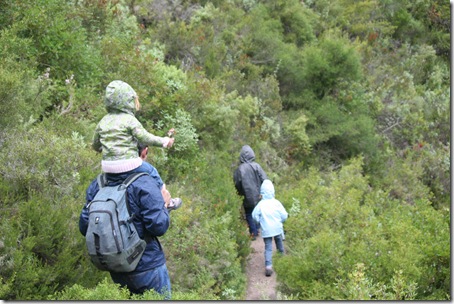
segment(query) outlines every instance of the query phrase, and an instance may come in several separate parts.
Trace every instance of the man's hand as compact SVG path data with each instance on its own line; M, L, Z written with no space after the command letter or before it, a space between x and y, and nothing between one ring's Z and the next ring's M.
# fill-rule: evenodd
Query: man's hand
M165 207L167 208L170 203L171 199L171 196L169 192L166 188L166 185L164 184L161 190L161 193L165 202Z

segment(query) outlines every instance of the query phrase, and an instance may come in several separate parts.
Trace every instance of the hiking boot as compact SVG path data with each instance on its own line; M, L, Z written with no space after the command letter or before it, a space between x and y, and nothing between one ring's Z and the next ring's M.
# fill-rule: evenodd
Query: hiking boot
M182 200L179 198L172 198L170 202L170 203L167 208L169 211L178 209L182 204Z
M255 241L256 240L256 236L254 234L250 234L250 237L251 241Z
M271 267L266 267L265 271L265 275L268 277L272 275L273 271Z

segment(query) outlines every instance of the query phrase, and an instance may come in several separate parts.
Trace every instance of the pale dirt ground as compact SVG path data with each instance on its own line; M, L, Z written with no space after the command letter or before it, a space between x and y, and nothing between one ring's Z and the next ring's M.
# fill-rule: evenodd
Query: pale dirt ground
M255 241L251 241L251 245L252 251L247 260L246 272L248 280L246 295L245 300L276 300L276 288L277 284L275 271L269 278L265 276L264 252L265 248L264 242L260 234ZM273 239L273 255L276 251L275 243ZM285 247L285 240L284 245Z

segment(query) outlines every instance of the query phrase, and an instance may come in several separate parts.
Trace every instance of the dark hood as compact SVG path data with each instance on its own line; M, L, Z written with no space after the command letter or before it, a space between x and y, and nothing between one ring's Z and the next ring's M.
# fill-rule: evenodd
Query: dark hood
M240 155L240 162L243 163L250 163L254 161L255 161L255 154L252 148L248 145L244 145L241 150Z

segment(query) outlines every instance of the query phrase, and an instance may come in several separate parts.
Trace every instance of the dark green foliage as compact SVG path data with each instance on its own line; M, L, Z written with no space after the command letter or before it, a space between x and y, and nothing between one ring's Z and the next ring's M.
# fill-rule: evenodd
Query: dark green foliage
M60 1L45 0L41 1L14 1L9 3L8 7L10 15L5 21L5 26L10 27L17 32L19 38L31 39L31 49L37 56L38 67L42 72L47 68L51 68L57 79L63 80L72 74L76 74L76 78L81 83L88 81L98 81L99 73L99 54L96 49L87 44L87 38L85 30L81 25L80 19L74 13L74 5Z
M424 44L422 43L434 44L440 55L447 59L448 53L447 48L448 37L446 36L449 25L450 8L447 2L439 1L431 1L427 0L416 3L409 1L401 1L397 3L385 1L381 4L386 17L396 28L393 36L397 39L414 44ZM432 35L425 35L429 29Z
M396 27L391 24L384 16L387 12L386 10L381 10L377 8L381 2L383 3L388 1L379 1L375 0L358 1L344 0L339 3L342 8L341 11L341 16L333 20L336 22L348 33L350 37L355 37L359 38L363 41L368 41L368 43L373 43L379 37L392 34L395 31Z
M3 235L1 239L5 245L1 250L3 267L1 267L2 277L7 288L1 298L12 299L42 300L52 293L61 289L72 282L78 281L95 282L101 275L86 267L88 260L80 249L84 244L78 230L78 214L84 200L84 193L80 191L79 183L87 183L85 172L93 166L94 153L84 153L85 144L82 138L73 128L68 135L62 128L58 136L55 128L49 125L47 131L43 127L46 123L26 131L17 129L15 134L6 133L3 137L1 164L2 184L11 185L2 189L1 207L4 211L1 217Z
M317 44L307 47L303 52L303 60L302 65L304 68L302 72L304 76L302 80L305 85L305 89L312 91L318 99L322 99L326 94L330 94L334 92L342 81L348 82L357 80L361 75L359 58L352 47L348 46L345 40L328 36ZM333 36L339 34L333 33Z
M282 12L277 11L277 15L280 19L283 25L284 33L284 42L295 44L297 46L302 46L306 43L308 43L315 39L315 34L313 28L313 24L315 24L315 20L316 18L312 11L305 8L295 1L293 3L284 8ZM289 3L293 1L285 1L285 3Z
M93 282L102 275L82 266L87 260L80 248L84 245L83 241L79 236L77 225L77 218L78 206L75 201L60 200L52 202L32 195L27 201L17 201L13 217L7 218L2 218L2 232L6 250L2 250L3 265L1 273L6 285L11 286L0 296L5 299L44 300L50 294L61 289L72 282L85 280Z
M443 57L445 60L449 60L450 56L449 58L451 48L450 25L451 9L450 5L446 1L442 1L441 0L428 2L432 5L426 7L425 14L422 15L426 27L433 31L433 34L428 37L439 55Z

